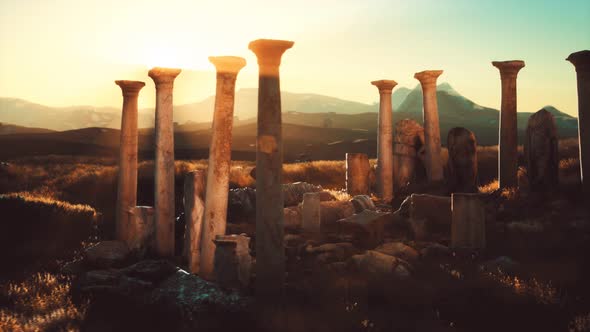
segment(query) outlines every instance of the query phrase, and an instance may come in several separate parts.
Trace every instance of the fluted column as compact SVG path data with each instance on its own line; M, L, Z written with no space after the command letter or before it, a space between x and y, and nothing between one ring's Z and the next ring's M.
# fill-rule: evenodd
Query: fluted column
M425 166L429 183L439 182L443 180L443 167L441 157L441 147L440 130L437 100L436 83L438 77L444 72L441 70L430 70L417 73L414 76L421 84L423 95L423 116L424 126L425 148Z
M518 144L517 137L517 96L516 81L518 72L525 66L525 61L515 60L513 61L504 61L500 62L496 61L492 62L493 66L497 67L500 71L502 90L502 96L500 118L498 163L499 173L498 175L500 188L517 187L518 155L517 148Z
M282 169L283 156L281 104L279 68L282 56L285 51L293 46L293 41L259 39L250 43L249 47L257 56L259 68L259 76L256 159L256 282L256 292L260 295L278 295L281 291L284 282L285 262L283 240L283 229L284 219L283 210Z
M231 158L232 131L235 95L235 85L238 72L246 65L246 61L239 57L227 56L223 57L210 57L209 59L215 66L217 70L217 80L212 139L209 153L204 220L204 225L202 233L201 247L200 276L211 281L214 277L215 238L219 236L225 235L228 199L229 181Z
M381 199L385 202L390 202L393 197L393 152L392 137L393 133L392 126L392 90L398 83L389 79L370 82L378 88L380 96L380 102L378 124L378 130L377 167L377 183L378 193Z
M123 100L121 124L120 139L119 162L118 187L117 193L115 235L117 240L126 241L128 236L130 216L128 212L130 208L135 207L137 199L138 136L138 96L141 89L145 86L145 82L135 81L119 80L114 82L122 89Z
M174 186L175 175L174 156L173 110L173 84L175 79L181 71L180 69L162 68L157 67L150 70L148 74L153 80L155 84L156 90L155 131L155 197L154 202L155 206L156 240L156 251L159 256L166 257L174 256L175 193Z
M585 196L590 198L590 49L573 53L567 58L575 67L577 75L578 105L579 157L580 163L581 179ZM586 174L586 179L583 178Z

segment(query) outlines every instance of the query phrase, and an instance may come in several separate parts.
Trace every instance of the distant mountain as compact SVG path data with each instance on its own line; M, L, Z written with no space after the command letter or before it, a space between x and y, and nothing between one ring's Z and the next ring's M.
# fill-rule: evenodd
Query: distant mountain
M0 135L21 134L47 133L52 132L54 132L52 130L41 128L32 128L2 123L0 123Z
M403 102L410 93L413 90L406 87L397 87L393 90L392 97L392 106L395 111Z
M105 107L99 108L88 106L56 107L50 107L14 98L0 98L0 121L20 126L45 128L53 130L66 130L89 127L120 128L121 116L120 109L112 107ZM139 127L152 127L154 122L153 115L140 113L139 118Z

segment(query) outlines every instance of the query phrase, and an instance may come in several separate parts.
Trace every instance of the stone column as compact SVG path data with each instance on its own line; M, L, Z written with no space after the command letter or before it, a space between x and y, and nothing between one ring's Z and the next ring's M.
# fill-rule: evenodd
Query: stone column
M451 196L451 211L452 215L451 236L451 247L481 248L485 248L486 242L486 229L485 206L479 194L459 193L453 193Z
M417 73L413 76L419 81L422 87L423 97L423 107L425 146L425 166L429 183L439 182L443 180L443 167L441 157L441 145L439 119L437 102L436 79L444 72L441 70L430 70Z
M579 155L581 176L581 180L583 185L583 190L586 197L590 197L590 49L573 53L567 58L575 67L577 74L578 104ZM588 178L584 181L584 175Z
M528 183L530 187L531 191L543 191L552 192L559 183L559 164L558 139L556 123L553 115L545 109L542 109L530 116L527 125L524 146L524 154L527 170Z
M154 213L154 208L150 206L135 206L130 208L127 212L129 216L129 231L125 241L130 250L136 251L140 257L144 257L149 251L149 253L153 252L155 248L154 237L155 232Z
M161 68L157 67L150 70L148 74L153 80L155 84L156 90L155 131L155 197L154 201L155 207L156 239L156 254L162 257L169 257L174 255L174 233L175 211L175 196L174 183L175 177L174 154L173 111L173 86L174 80L181 71L180 69Z
M259 68L258 114L257 119L256 190L256 267L257 274L256 289L258 295L266 295L275 296L282 293L285 269L283 216L282 165L283 148L282 143L282 128L281 105L279 67L283 53L294 45L293 41L271 40L260 39L250 43L249 47L257 56Z
M517 137L517 99L516 80L518 72L525 66L524 61L517 60L513 61L503 61L501 62L495 61L491 63L500 70L502 90L502 98L500 116L499 143L498 151L499 155L498 163L499 173L498 175L500 188L517 187L517 176L518 166L517 162L518 156L517 148L518 144Z
M370 82L378 88L380 96L380 101L378 125L377 170L377 190L380 197L384 202L390 202L393 197L393 154L392 137L393 133L392 114L392 90L398 83L389 79Z
M116 239L124 241L128 238L129 208L136 206L137 196L138 134L138 95L141 89L145 86L145 82L135 81L118 80L114 82L122 88L123 100L120 138L119 167L116 213Z
M200 270L201 244L201 237L203 226L203 219L205 208L205 192L206 184L205 172L202 170L196 170L186 174L184 182L184 201L185 219L186 223L185 227L184 248L184 255L187 259L189 272L195 274L199 274Z
M311 193L303 193L302 214L302 228L304 232L312 234L319 234L321 231L321 200L319 192L315 192Z
M352 196L361 195L370 195L370 172L371 172L369 160L367 154L357 153L346 153L346 190L348 194Z
M235 84L238 73L246 64L245 59L238 57L227 56L223 57L210 57L209 60L215 65L217 72L217 81L215 105L213 123L213 131L209 153L207 182L203 232L202 232L200 268L199 275L204 278L210 280L214 279L215 238L219 235L225 235L228 200L229 180L231 161L232 128L233 122L235 91Z

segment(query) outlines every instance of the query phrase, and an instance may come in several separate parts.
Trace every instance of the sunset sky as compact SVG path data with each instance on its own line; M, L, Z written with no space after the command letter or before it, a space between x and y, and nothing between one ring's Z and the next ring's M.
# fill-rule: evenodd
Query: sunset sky
M498 71L490 61L520 59L527 62L518 79L518 111L536 111L548 103L572 115L577 115L576 81L574 67L564 59L572 52L590 48L590 0L403 0L230 0L169 0L165 1L145 0L1 0L0 5L0 96L21 98L52 106L86 105L119 107L121 103L120 89L112 82L117 79L144 80L147 84L140 96L140 106L147 107L154 105L154 86L146 71L153 65L180 67L184 69L176 81L175 104L181 104L199 101L215 92L214 69L206 57L213 55L234 55L246 57L248 64L238 77L238 88L257 87L257 68L255 56L247 48L249 41L260 38L295 40L295 46L284 54L281 70L281 84L284 91L321 94L368 103L378 102L378 91L369 81L380 79L394 79L402 86L413 87L418 83L412 74L427 69L445 70L438 82L448 82L463 95L482 105L500 108L500 80Z

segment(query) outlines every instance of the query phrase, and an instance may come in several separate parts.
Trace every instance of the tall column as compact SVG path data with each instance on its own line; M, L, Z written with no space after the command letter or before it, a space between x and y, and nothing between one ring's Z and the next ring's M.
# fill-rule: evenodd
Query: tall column
M281 103L279 69L282 54L294 45L293 41L271 40L260 39L250 42L249 47L257 56L259 68L259 85L258 98L256 172L256 240L256 292L260 295L277 295L281 293L284 280L285 264L283 240L283 217L282 165L283 157Z
M590 198L590 49L573 53L567 58L575 67L577 74L578 104L579 156L580 163L581 179L585 196ZM585 182L584 178L585 174L587 178Z
M358 153L345 153L346 163L346 191L350 196L363 195L370 195L370 183L371 169L368 157L366 154Z
M441 145L439 119L437 101L436 83L437 79L443 72L442 70L430 70L417 73L413 76L419 81L422 87L423 97L423 116L425 144L425 166L429 182L439 182L443 180L443 167L441 157Z
M385 202L390 202L393 197L393 152L392 137L393 133L392 126L392 90L398 83L389 79L370 82L378 88L380 96L380 102L378 124L378 129L377 168L377 183L378 193L381 199Z
M155 84L156 90L155 131L155 197L154 201L155 207L156 239L156 251L159 256L166 257L174 256L175 193L174 186L175 175L174 156L173 110L173 86L174 80L181 71L180 69L163 68L157 67L150 70L148 74L153 80Z
M187 259L188 268L191 273L196 274L200 274L201 238L203 227L204 206L206 180L205 175L203 170L196 170L186 174L184 181L184 202L185 220L184 255Z
M126 241L130 216L128 212L130 208L136 206L137 196L138 132L138 96L141 89L145 86L145 82L135 81L119 80L114 82L121 87L123 96L122 117L121 122L118 183L116 213L115 235L117 240Z
M246 64L245 59L238 57L226 56L224 57L210 57L209 60L215 65L217 72L217 80L212 139L209 153L205 208L201 245L201 255L199 275L206 279L214 279L215 240L217 236L225 235L228 199L229 180L231 157L232 132L235 92L235 84L238 73Z
M500 116L499 142L498 175L500 188L514 187L518 186L517 177L518 166L517 161L518 155L517 148L518 144L517 137L517 99L516 80L518 72L525 66L524 61L517 60L513 61L503 61L501 62L495 61L491 63L500 70L502 90L502 96Z

